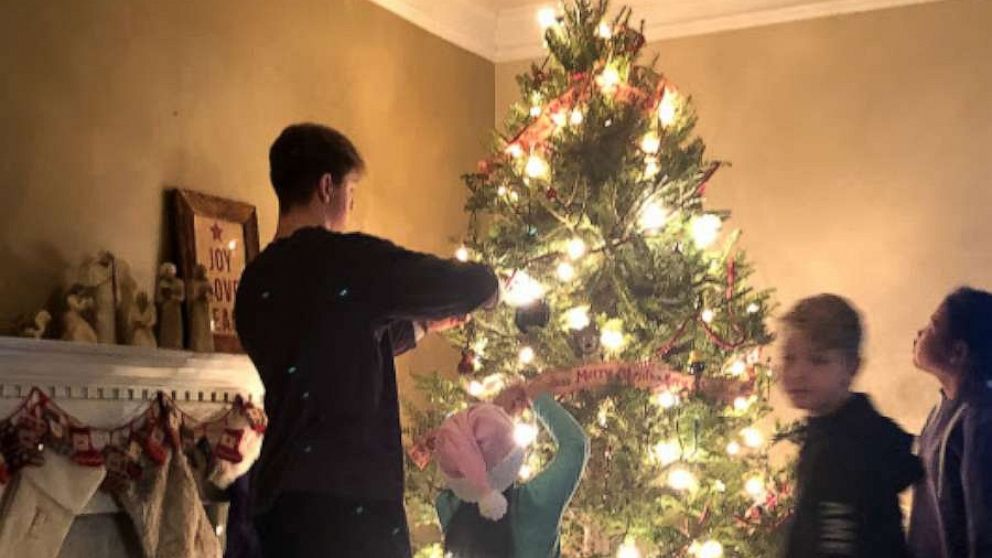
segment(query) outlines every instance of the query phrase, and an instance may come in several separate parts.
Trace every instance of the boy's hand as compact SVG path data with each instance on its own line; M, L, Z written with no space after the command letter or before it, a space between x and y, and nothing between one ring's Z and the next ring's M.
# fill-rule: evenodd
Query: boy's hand
M442 332L451 329L460 327L468 323L472 318L468 315L456 316L443 319L424 322L424 328L427 333Z

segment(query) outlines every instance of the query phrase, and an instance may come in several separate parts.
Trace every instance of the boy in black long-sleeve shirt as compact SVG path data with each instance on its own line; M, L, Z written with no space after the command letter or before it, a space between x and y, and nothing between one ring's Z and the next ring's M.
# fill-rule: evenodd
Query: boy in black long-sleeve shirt
M265 405L270 421L254 476L254 510L264 555L286 557L334 556L405 557L411 555L403 506L403 464L394 356L413 347L419 334L495 300L499 284L491 270L478 264L459 263L405 250L384 240L361 234L344 234L363 163L356 149L344 135L324 126L303 123L286 128L270 149L271 179L279 199L280 216L276 239L245 269L236 300L236 324L241 341L260 374L266 389Z
M922 465L911 452L912 437L874 409L867 395L850 392L851 383L860 366L861 322L857 312L845 299L825 294L801 300L783 318L781 373L782 384L792 404L810 413L798 465L797 503L790 525L784 553L785 558L904 558L909 556L902 528L902 517L898 494L922 476Z

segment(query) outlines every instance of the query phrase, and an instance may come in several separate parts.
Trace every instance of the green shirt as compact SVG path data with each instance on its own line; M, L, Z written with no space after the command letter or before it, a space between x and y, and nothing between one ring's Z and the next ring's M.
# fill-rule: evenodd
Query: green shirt
M514 552L512 558L556 558L560 556L559 530L561 518L579 483L588 457L589 446L588 439L577 421L548 394L543 394L534 401L533 410L540 421L547 429L558 447L555 457L544 470L530 481L516 486L508 513L512 531ZM436 507L442 528L446 531L452 517L462 503L450 490L445 490L437 496Z

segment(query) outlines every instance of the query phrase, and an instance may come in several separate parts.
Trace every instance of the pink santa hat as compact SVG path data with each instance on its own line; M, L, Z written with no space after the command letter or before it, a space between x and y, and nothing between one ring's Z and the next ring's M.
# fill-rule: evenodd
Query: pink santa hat
M525 452L514 441L514 421L501 407L482 402L453 415L446 420L436 432L435 445L435 457L449 487L462 501L479 504L480 515L494 521L501 519L507 510L507 502L502 493L513 484L523 463Z

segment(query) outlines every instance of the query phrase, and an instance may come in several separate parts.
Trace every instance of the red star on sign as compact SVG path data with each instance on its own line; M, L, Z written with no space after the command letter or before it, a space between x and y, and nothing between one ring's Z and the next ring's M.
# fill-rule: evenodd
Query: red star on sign
M219 223L215 221L213 225L210 229L212 233L213 240L219 241L223 239L221 237L223 230L219 225Z

